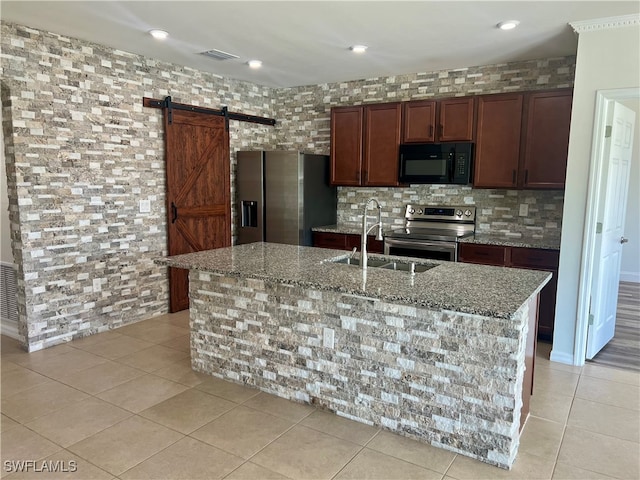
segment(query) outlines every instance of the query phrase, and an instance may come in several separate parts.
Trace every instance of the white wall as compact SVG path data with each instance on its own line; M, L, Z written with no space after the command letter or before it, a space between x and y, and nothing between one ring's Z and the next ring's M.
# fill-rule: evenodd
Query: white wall
M563 219L554 340L551 359L559 362L580 364L584 359L584 352L574 352L574 346L577 322L586 320L577 318L580 271L583 248L583 238L586 210L587 193L594 121L596 91L602 89L640 87L640 26L636 25L584 32L579 35L569 148Z
M627 208L626 213L625 229L624 236L630 240L624 247L622 256L621 281L635 282L640 284L640 99L634 99L621 102L626 106L634 110L636 114L633 150Z

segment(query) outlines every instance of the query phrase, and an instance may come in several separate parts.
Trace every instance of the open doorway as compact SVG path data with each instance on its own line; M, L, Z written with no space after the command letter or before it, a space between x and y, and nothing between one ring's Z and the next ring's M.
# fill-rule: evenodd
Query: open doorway
M626 211L625 237L629 239L627 248L623 249L618 299L615 331L613 339L598 353L590 361L594 363L640 372L640 221L640 155L640 98L620 100L620 103L636 113L636 119L630 179Z
M627 260L613 262L609 259L604 260L601 249L606 232L602 233L603 207L608 201L611 206L612 189L611 185L607 188L608 165L605 154L608 150L609 132L613 109L622 110L620 103L628 104L636 114L636 119L640 118L640 88L605 90L597 92L596 111L587 203L587 213L584 234L584 242L585 248L582 263L579 296L579 321L576 332L575 351L585 359L592 358L611 337L615 337L614 331L617 305L619 311L626 311L626 297L622 297L622 302L618 302L618 276L623 270L620 265L627 269L634 262ZM613 203L616 215L620 212L619 205L623 205L626 198L629 223L637 223L638 213L638 189L632 189L622 199L619 194ZM609 335L601 335L600 347L594 339L598 336L597 329L603 318L592 304L604 302L612 306L614 322L609 324ZM625 246L623 255L629 256L636 261L640 251L638 246L640 238L636 234L634 240ZM605 262L616 265L616 276L602 277L600 270ZM632 156L632 162L638 162L638 135L634 135L635 150ZM635 272L625 272L621 280L635 279ZM613 348L621 362L625 356L619 348ZM617 238L618 242L625 241L628 235L624 224L625 235ZM633 178L629 183L635 186L639 183L638 178ZM638 169L631 171L630 175L638 176ZM627 295L628 289L623 287L623 293ZM626 357L633 365L633 358ZM611 284L615 277L615 289Z

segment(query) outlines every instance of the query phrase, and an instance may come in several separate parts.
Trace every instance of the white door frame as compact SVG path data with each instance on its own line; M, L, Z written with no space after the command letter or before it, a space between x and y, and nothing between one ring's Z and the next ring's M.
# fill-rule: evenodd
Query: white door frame
M593 278L595 246L596 218L598 207L604 196L602 181L602 173L605 132L609 102L640 98L640 87L631 88L602 90L597 91L591 154L585 218L585 226L583 236L583 250L580 268L580 274L578 296L578 310L575 341L574 342L574 365L585 365L590 297Z

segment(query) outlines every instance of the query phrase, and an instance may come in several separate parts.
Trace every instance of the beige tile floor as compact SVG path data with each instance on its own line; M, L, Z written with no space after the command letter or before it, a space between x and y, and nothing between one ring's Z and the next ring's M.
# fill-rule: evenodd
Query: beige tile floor
M189 362L188 315L184 313L167 315L27 355L12 339L2 336L1 451L3 479L33 478L112 479L365 479L604 479L609 478L636 479L640 478L640 374L593 365L579 368L548 362L549 344L539 344L531 412L523 433L518 457L511 472L305 406L191 371ZM44 464L70 468L73 460L78 471L63 473L10 472L11 460L35 460L40 470Z

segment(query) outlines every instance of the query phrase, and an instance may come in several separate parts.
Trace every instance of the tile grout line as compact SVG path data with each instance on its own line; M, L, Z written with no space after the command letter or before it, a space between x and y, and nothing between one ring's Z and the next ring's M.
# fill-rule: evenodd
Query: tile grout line
M587 401L617 408L620 408L634 412L634 410L607 403L600 402L589 399L585 399L576 396L578 388L579 382L578 380L572 396L571 404L569 408L569 413L562 424L563 426L562 435L558 449L556 453L554 462L553 466L552 475L554 474L556 469L558 465L558 459L560 458L560 454L561 450L566 438L566 433L569 426L569 419L575 403L576 398ZM132 412L126 409L122 409L130 413L130 415L124 419L121 420L106 428L92 434L94 435L103 431L109 428L127 420L135 416L152 422L181 434L182 437L166 447L150 456L151 457L146 458L134 466L127 470L128 471L141 463L158 454L180 441L186 437L192 438L191 435L192 431L190 434L185 434L181 432L178 432L172 428L150 419L141 416L140 413ZM297 426L301 426L315 430L319 432L337 438L341 438L334 435L326 433L309 426L303 425L302 426L302 422L307 418L315 412L311 410L308 414L301 418L289 428L281 433L281 434L252 455L252 456L245 460L240 465L226 475L230 475L235 471L243 465L250 462L250 460L274 442L292 429ZM64 381L49 377L48 375L39 372L23 365L17 364L20 367L38 374L50 380L69 387L80 392L89 396L88 398L95 398L101 401L111 404L112 403L105 400L98 398L97 395L101 393L95 394L91 394L83 391L72 386L64 383ZM347 463L335 474L333 478L345 469L358 455L378 436L382 430L378 430L364 445L360 446L359 450L355 453ZM624 382L619 382L615 380L605 379L606 378L593 377L587 374L581 370L578 374L580 380L584 376L592 379L599 380L607 382L613 382L618 384L629 385L633 387L635 385ZM138 369L130 365L124 364L115 360L109 359L108 358L105 360L125 365L136 370L140 370L144 374L153 375L159 378L166 380L173 381L155 374L155 372L165 367L161 367L152 371L153 372L147 372L143 370ZM223 413L211 421L214 421L224 415L230 412L239 406L243 405L251 399L260 393L260 391L253 396L236 405ZM174 382L187 388L186 392L190 389L194 390L198 390L197 386L201 384L201 383L193 386L182 384L179 382ZM454 462L457 457L457 454L455 454L449 465L442 476L446 476ZM53 444L58 446L64 450L76 454L67 448L60 445L56 442L50 440ZM87 353L91 353L93 355L100 356L89 351L77 348L70 345L68 346L76 350L83 351ZM39 418L43 417L47 415L53 414L62 409L58 409L29 421L33 421ZM592 432L601 435L608 436L612 438L629 441L629 440L619 438L614 436L603 434L599 432ZM18 424L23 426L27 429L33 432L38 435L40 435L39 433L32 430L23 423L21 422L17 422ZM555 423L560 423L550 419L546 419L543 417L535 417L547 421ZM271 415L270 413L261 411L245 405L248 408L259 411L261 413L265 413ZM571 427L576 429L591 432L591 430L579 428L580 427ZM89 460L85 459L78 454L78 457L82 458L93 466L93 463ZM64 353L57 354L54 356L64 355L72 352L62 352ZM413 464L421 468L431 470L420 465ZM218 397L214 394L213 394L199 390L199 391ZM84 401L84 399L77 402L74 402L70 405ZM213 445L211 446L220 450L225 451ZM27 391L38 386L38 385L25 390ZM172 348L165 345L159 344L155 344L164 346L168 348ZM13 418L7 415L7 418L14 420ZM119 408L123 408L117 405L113 404L113 405ZM399 458L392 455L388 456L395 458ZM77 371L80 372L88 369L84 369ZM237 457L237 455L227 452L228 453ZM103 469L97 466L96 467L103 471ZM379 452L387 455L389 454L383 452ZM24 392L18 392L17 395ZM217 398L222 398L226 400L224 397L219 397ZM318 411L317 407L314 411ZM83 439L76 443L85 440ZM398 459L401 460L406 462L406 460ZM169 365L177 364L173 363ZM88 367L89 369L94 367ZM607 366L602 368L608 368ZM128 337L131 338L136 338L134 337ZM560 369L556 371L561 371ZM277 398L282 398L281 396ZM67 407L62 407L63 409ZM202 440L194 439L200 441ZM237 458L242 458L241 456ZM407 463L412 463L411 461ZM439 471L435 473L440 473Z
M141 416L137 414L132 415L141 419L149 421L158 425L165 428L181 434L183 438L180 438L163 448L147 457L143 459L139 462L122 472L118 474L114 474L111 472L107 472L114 475L119 478L122 475L128 472L134 468L171 447L182 440L188 436L184 434L152 420ZM131 416L127 418L132 418Z
M315 410L306 415L296 422L294 423L280 434L256 451L234 470L223 478L227 477L247 463L252 463L251 460L270 445L279 439L295 427L299 425L303 420L314 413L316 409ZM261 393L266 393L261 391L260 391L258 393L238 404L238 406L243 406L260 413L270 415L280 419L289 420L279 416L245 405L244 404ZM273 470L256 463L256 465L271 471ZM286 475L276 471L276 473L288 478ZM276 397L280 399L284 397ZM226 450L222 449L221 450L226 452Z

